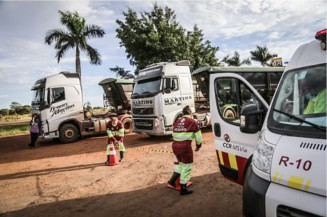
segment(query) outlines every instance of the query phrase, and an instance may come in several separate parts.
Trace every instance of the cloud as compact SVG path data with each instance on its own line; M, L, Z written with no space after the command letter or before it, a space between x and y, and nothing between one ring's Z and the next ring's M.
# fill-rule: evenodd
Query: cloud
M68 11L77 11L80 15L85 17L87 24L96 24L102 27L106 33L103 39L90 39L89 43L101 53L103 63L99 66L90 65L88 58L85 53L81 53L83 86L87 87L89 92L85 94L85 98L99 101L98 95L102 101L102 88L97 84L103 78L116 76L108 70L117 65L133 72L134 67L129 65L129 61L126 57L125 49L119 46L119 41L116 37L117 19L124 20L122 13L129 7L136 11L139 15L141 11L152 11L154 1L150 0L145 1L137 0L135 1L11 1L3 1L0 5L0 73L1 77L0 84L2 88L0 104L0 108L9 104L11 99L15 99L23 104L29 104L31 97L30 88L37 79L63 71L75 71L75 55L73 50L69 51L58 65L55 55L54 45L49 46L44 43L44 36L48 30L62 27L59 21L58 10ZM314 33L326 27L326 13L325 0L317 0L313 1L303 0L294 1L290 0L214 0L203 1L195 0L183 1L167 0L156 2L162 6L168 6L175 12L177 21L188 30L192 30L195 23L203 31L205 40L210 40L212 45L221 47L216 56L221 59L228 54L233 55L233 51L238 51L242 59L250 57L250 50L254 50L256 45L267 45L271 53L277 53L282 56L284 61L288 61L295 50L300 44L314 39Z

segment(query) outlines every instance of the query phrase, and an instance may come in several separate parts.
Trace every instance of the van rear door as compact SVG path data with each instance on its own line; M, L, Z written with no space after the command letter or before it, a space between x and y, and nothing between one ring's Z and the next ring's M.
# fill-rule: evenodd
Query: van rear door
M210 75L210 110L215 143L215 147L221 173L227 178L242 185L244 180L245 170L251 161L251 157L254 151L259 134L259 132L251 133L244 133L240 131L241 109L248 105L255 105L259 111L263 111L263 120L268 109L268 105L266 102L250 83L241 76L234 73L217 73Z

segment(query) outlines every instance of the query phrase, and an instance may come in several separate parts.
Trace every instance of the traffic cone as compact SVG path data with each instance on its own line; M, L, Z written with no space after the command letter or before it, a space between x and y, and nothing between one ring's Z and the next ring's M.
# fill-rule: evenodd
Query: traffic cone
M107 155L109 155L109 159L108 166L114 166L118 164L118 162L116 156L116 151L113 144L108 144L107 149Z

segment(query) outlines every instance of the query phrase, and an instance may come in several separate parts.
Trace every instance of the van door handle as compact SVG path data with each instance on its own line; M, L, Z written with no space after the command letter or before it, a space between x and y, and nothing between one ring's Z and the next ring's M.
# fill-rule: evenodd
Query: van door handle
M214 133L216 137L221 137L221 133L220 124L219 123L215 123L214 126Z
M181 103L177 103L178 106L182 104Z

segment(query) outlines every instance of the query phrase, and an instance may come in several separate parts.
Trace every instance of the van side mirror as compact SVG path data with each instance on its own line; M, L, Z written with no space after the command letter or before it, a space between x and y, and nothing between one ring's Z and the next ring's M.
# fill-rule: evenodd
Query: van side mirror
M164 93L171 93L172 85L172 79L170 78L165 78L165 80Z
M261 130L263 123L264 110L260 109L259 111L256 104L248 104L250 105L246 105L241 111L240 126L240 131L244 133L254 134Z

